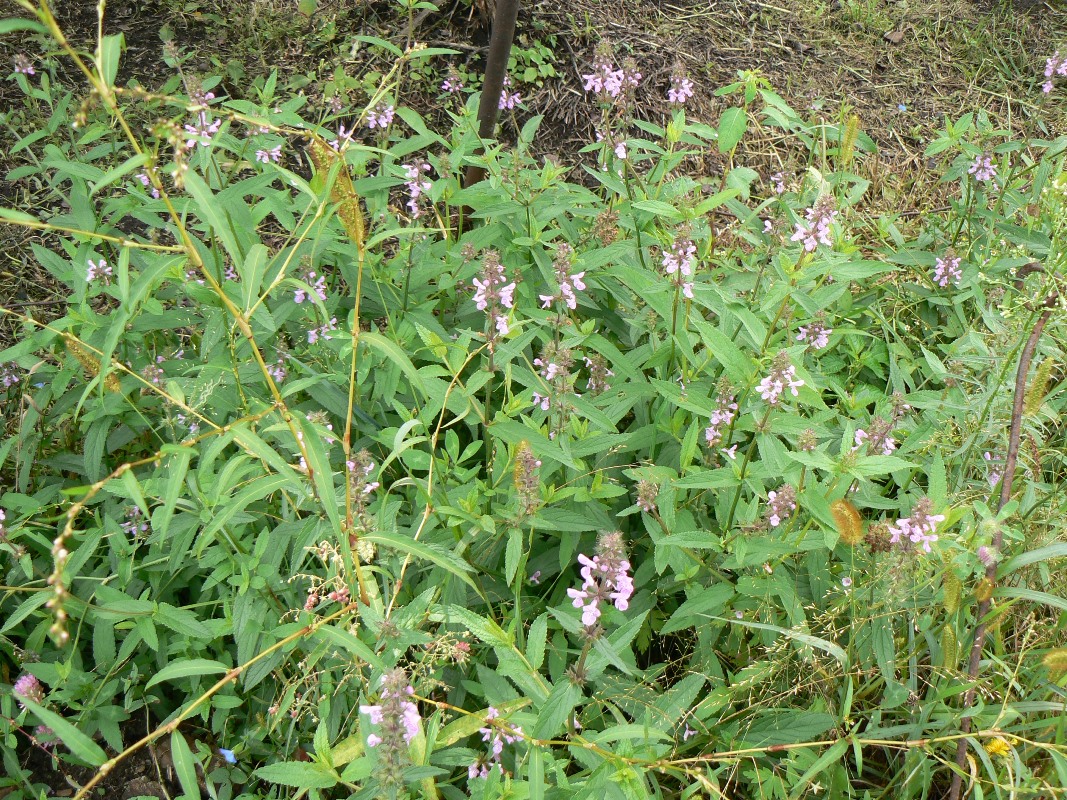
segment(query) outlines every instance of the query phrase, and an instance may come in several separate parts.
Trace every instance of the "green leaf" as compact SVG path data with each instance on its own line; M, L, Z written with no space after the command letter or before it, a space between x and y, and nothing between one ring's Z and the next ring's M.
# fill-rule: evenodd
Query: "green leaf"
M171 735L171 751L175 772L178 777L183 793L190 798L197 798L201 796L196 771L196 761L184 736L180 731L174 730Z
M581 698L581 693L578 687L565 677L558 682L553 687L546 702L542 706L533 730L533 736L538 739L547 739L556 737L563 731L573 710Z
M741 140L747 128L747 111L742 107L732 107L722 113L718 130L718 148L720 153L727 153L733 150Z
M241 282L243 309L246 314L252 309L259 297L259 292L266 269L268 254L267 248L259 242L251 247L242 267L238 270Z
M183 487L191 458L195 451L191 448L174 445L170 445L166 447L169 454L166 463L166 482L164 486L163 504L154 514L153 525L159 529L162 537L166 539L169 528L179 496Z
M106 36L100 39L97 63L98 70L101 78L107 86L113 87L116 79L121 53L124 46L124 35L120 33Z
M1010 586L999 586L994 589L993 597L1025 600L1035 603L1044 604L1067 612L1067 598L1051 594L1045 592Z
M307 762L283 762L265 766L258 769L253 773L256 777L269 782L306 790L311 789L324 789L333 787L341 780L335 771L322 764Z
M235 496L224 501L221 508L212 518L201 534L197 550L198 558L203 552L215 534L237 514L244 511L253 502L266 497L281 489L289 483L289 479L281 475L268 475L255 479L246 485L244 489ZM334 507L334 514L338 513Z
M1005 561L998 570L998 576L1002 578L1023 567L1036 563L1067 557L1067 542L1060 542L1020 554Z
M220 202L197 172L189 169L184 176L184 184L187 191L196 202L195 213L211 228L210 232L219 239L233 264L243 264L244 258L235 235L228 221L223 217L219 208Z
M759 716L749 729L740 735L740 739L749 747L767 747L775 745L792 744L815 740L835 725L835 718L827 713L787 709L776 713L772 713Z
M25 696L20 696L19 700L38 717L41 722L52 729L59 738L70 750L74 755L92 765L98 767L105 763L108 759L106 754L95 741L76 727L70 722L58 714L39 705Z
M828 748L800 778L798 782L794 785L789 796L790 800L799 800L804 794L804 790L814 778L833 764L838 763L851 744L850 739L841 739Z
M211 631L193 612L175 607L166 603L159 603L154 616L157 622L178 633L186 635L191 638L207 641L215 638Z
M18 31L30 31L47 35L48 30L40 21L23 18L0 19L0 35L4 35L10 33Z
M849 669L849 661L847 653L838 645L816 636L798 631L794 629L740 619L728 620L720 619L720 621L752 628L774 631L785 637L822 650L837 659L845 669Z
M198 658L194 659L184 659L173 662L155 674L148 682L145 688L147 689L164 682L191 676L201 676L228 672L230 668L219 662L206 659Z
M547 640L547 633L548 613L543 613L531 624L527 639L526 658L532 668L539 669L543 665Z
M426 389L421 377L408 356L396 343L376 332L372 331L360 334L359 340L399 367L408 379L412 387L426 396Z
M472 579L469 573L473 571L472 567L449 550L434 544L422 542L409 537L382 531L373 531L360 537L378 545L412 555L434 564L462 580L480 593L480 589Z

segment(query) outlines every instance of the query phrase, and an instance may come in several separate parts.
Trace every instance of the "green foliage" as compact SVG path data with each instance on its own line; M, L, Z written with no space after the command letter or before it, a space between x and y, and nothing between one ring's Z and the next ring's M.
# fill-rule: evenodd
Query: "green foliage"
M948 211L915 222L865 209L874 143L849 119L834 127L800 115L753 73L724 89L728 107L714 128L675 111L666 127L636 119L604 96L605 135L573 169L533 157L539 118L526 121L514 147L481 147L469 103L443 134L403 106L381 127L364 124L397 95L404 71L442 52L402 51L340 134L313 118L304 96L284 97L275 76L257 86L260 101L206 97L190 79L158 96L115 90L122 38L108 36L87 68L91 102L55 86L52 61L14 77L27 99L11 180L32 179L36 204L0 211L4 224L40 231L30 252L68 293L67 313L46 324L15 308L23 336L0 354L6 429L0 443L3 673L23 689L0 695L3 765L16 796L33 796L33 779L19 761L35 725L59 760L98 767L131 745L131 720L148 718L170 747L181 791L227 797L420 795L425 797L744 796L939 796L946 788L960 724L976 597L995 599L971 741L976 786L988 797L1063 783L1067 759L1063 732L1062 451L1042 446L1059 432L1062 323L1051 322L1023 427L1028 445L1008 506L990 509L1006 444L1015 359L1067 259L1067 138L1011 141L981 113L951 122L927 152L943 156ZM772 132L805 156L781 177L731 163L753 131ZM552 55L537 46L516 52L527 83L555 75ZM698 181L685 172L694 155L717 151L731 161L722 175ZM487 181L462 189L462 169L484 163ZM970 168L988 154L997 177L983 182ZM983 584L988 559L1000 560L999 586ZM1035 260L1045 272L1016 282L1016 270Z

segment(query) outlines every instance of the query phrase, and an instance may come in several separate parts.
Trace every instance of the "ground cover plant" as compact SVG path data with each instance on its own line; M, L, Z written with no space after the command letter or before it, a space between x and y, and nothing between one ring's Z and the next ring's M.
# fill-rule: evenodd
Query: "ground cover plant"
M4 226L34 233L29 253L67 297L64 312L46 320L15 298L0 309L18 336L0 355L4 432L0 447L0 721L5 797L55 796L57 774L74 796L295 797L829 797L1060 796L1067 781L1062 410L1064 237L1067 233L1067 138L1050 129L1067 91L1067 46L1029 60L1025 120L1007 129L981 110L947 119L923 152L939 165L944 208L916 218L869 207L876 143L852 113L830 123L791 107L757 71L720 88L714 125L691 119L695 82L683 66L654 83L619 42L588 52L568 80L596 115L597 138L564 160L537 153L540 118L522 116L523 88L543 76L514 74L500 105L513 140L479 140L471 75L446 70L460 50L362 37L387 67L367 88L365 102L315 105L268 74L233 96L222 77L196 72L172 49L173 78L155 89L118 82L124 41L101 26L93 52L72 46L45 3L26 3L0 30L23 43L8 78L23 98L5 117L24 197L0 207ZM437 74L444 128L400 101L407 81ZM752 168L744 157L751 138L776 139L796 158L774 171ZM662 125L636 114L640 94L657 93L672 112ZM132 781L130 765L149 752L154 770ZM461 176L472 163L488 178L464 189ZM690 166L709 153L722 168L703 175Z

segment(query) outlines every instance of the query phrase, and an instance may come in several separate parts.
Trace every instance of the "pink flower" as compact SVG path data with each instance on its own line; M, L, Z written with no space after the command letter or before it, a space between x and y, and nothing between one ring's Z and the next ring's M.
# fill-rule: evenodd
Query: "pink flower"
M406 204L412 214L412 218L416 219L421 216L420 199L431 190L432 184L423 177L423 173L432 169L428 163L421 163L417 164L403 164L402 168L407 178L405 186L410 196Z
M826 195L818 199L813 206L806 210L805 215L806 222L797 222L791 240L803 242L805 252L814 252L820 244L830 247L834 246L831 225L838 213L833 209L833 201L830 196Z
M946 287L951 283L958 286L962 277L962 271L960 268L961 257L951 255L947 255L943 258L936 258L935 267L932 278L935 283L942 288Z
M255 155L256 161L261 163L278 162L280 161L281 153L281 146L279 145L269 149L261 149L257 150Z
M379 103L367 112L367 126L372 129L376 127L384 129L393 121L395 113L394 106L384 103Z
M974 161L968 169L968 173L974 176L976 180L983 182L988 182L994 180L997 174L996 168L992 163L991 157L985 153L976 156Z
M144 172L140 172L135 175L136 179L141 182L144 187L148 190L154 199L158 199L160 195L159 191L151 183L149 176Z
M1042 89L1043 93L1047 94L1051 92L1053 87L1053 79L1055 75L1063 76L1067 76L1067 56L1060 58L1060 51L1056 50L1052 56L1047 60L1044 74L1047 80L1042 85Z
M626 611L634 590L634 584L629 574L630 564L625 557L622 534L618 531L602 534L598 540L596 555L592 558L580 553L577 560L581 566L580 573L583 580L581 588L568 588L567 593L574 607L582 609L582 624L589 630L596 625L601 615L600 603L610 600L619 611Z
M787 390L795 397L799 395L798 388L804 386L804 381L795 378L795 368L788 360L788 355L783 351L777 356L770 372L760 383L757 388L763 400L773 406L778 405L780 396Z
M521 95L517 92L511 92L507 90L511 85L511 81L509 76L505 75L503 82L503 88L498 103L498 110L512 110L521 103Z
M689 78L681 74L676 73L671 75L671 85L668 91L668 101L673 104L682 105L690 98L694 96L694 84Z
M101 258L98 263L91 260L87 261L88 266L86 274L86 278L87 282L91 283L98 279L102 280L105 285L109 285L113 274L112 268L105 259Z
M19 73L29 76L35 75L35 70L32 62L25 54L18 54L13 58L14 64L13 68L15 73Z
M891 544L900 544L905 538L914 544L921 544L924 552L931 553L931 543L938 541L938 536L934 533L937 524L945 520L945 516L941 514L930 514L931 504L929 498L922 498L916 505L908 518L898 519L897 524L889 527Z
M45 698L44 688L39 681L34 675L27 673L23 673L13 684L12 691L16 698L21 698L30 700L38 704L42 703ZM22 709L26 707L20 700L19 704Z
M346 145L351 142L355 131L355 126L352 129L346 130L343 124L339 125L337 138L330 141L329 144L332 149L339 151Z
M796 510L795 491L792 486L787 484L779 487L777 491L769 491L768 496L768 503L767 520L771 528L777 527Z
M221 125L221 119L217 119L209 122L207 111L201 111L198 116L196 125L186 124L184 127L189 137L186 142L186 147L191 149L196 146L206 146L210 145L214 134L218 131Z
M821 315L816 315L818 316L807 325L799 327L796 341L807 342L811 350L819 350L827 347L832 329L825 325Z

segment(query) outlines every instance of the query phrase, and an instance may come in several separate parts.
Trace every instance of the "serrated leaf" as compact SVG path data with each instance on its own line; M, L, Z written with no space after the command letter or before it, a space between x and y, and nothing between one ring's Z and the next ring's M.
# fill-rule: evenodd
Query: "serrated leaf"
M375 531L361 536L361 538L380 546L396 550L422 559L440 567L460 579L480 593L480 589L469 574L474 568L450 551L437 545L419 541L412 538L382 531Z
M531 624L527 640L526 659L534 669L540 669L543 663L546 649L548 616L547 612L542 614Z
M253 774L257 777L268 782L306 790L311 789L324 789L333 787L340 781L340 777L331 769L321 764L306 762L283 762L260 767Z
M553 687L539 714L533 730L533 736L538 739L549 739L558 736L564 729L573 710L581 698L581 693L578 687L566 678L562 678Z
M747 731L742 732L738 737L749 747L767 747L775 745L792 744L815 740L835 725L835 718L827 713L789 709L760 715Z
M58 714L37 704L31 699L21 695L18 700L34 713L43 724L51 728L58 737L70 750L74 755L92 765L98 767L107 761L107 755L93 739L81 731L70 722Z
M173 662L155 674L148 682L145 688L147 689L164 682L191 676L199 676L216 674L228 672L230 668L217 661L197 658L198 659L186 659Z

